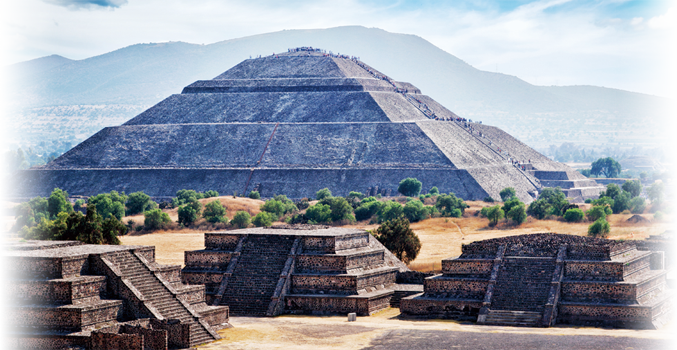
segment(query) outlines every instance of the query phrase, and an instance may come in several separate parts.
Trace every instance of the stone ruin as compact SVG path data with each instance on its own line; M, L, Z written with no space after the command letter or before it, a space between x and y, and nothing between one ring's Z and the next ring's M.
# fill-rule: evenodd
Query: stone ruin
M334 195L346 196L350 190L384 195L396 194L399 182L406 177L418 178L426 188L437 186L442 193L452 192L466 200L480 200L488 196L499 199L499 191L506 187L513 187L522 201L531 201L542 187L561 187L568 196L580 200L597 196L603 187L563 164L550 160L498 128L459 117L409 83L396 81L354 57L330 54L318 49L302 48L266 57L245 60L212 80L197 81L120 126L105 128L47 165L23 171L18 174L10 196L20 198L48 195L57 186L70 194L87 196L114 190L128 192L142 191L153 197L168 197L185 188L201 191L212 190L228 194L258 190L263 198L283 193L291 198L311 197L320 189L328 187Z
M313 225L295 226L279 228L255 228L205 234L205 250L185 251L185 265L181 274L184 283L205 285L207 303L214 305L227 305L232 315L271 316L282 314L347 314L368 315L389 306L403 296L413 294L410 287L398 288L397 282L398 272L409 272L408 268L366 231Z
M229 326L228 306L210 306L205 303L205 287L201 285L184 285L180 279L180 266L161 265L155 262L154 246L138 246L86 245L76 241L28 241L9 245L4 253L8 270L14 273L8 284L9 305L5 309L13 327L7 340L10 348L25 349L56 349L71 348L94 349L152 349L185 348L219 339L216 331Z
M442 274L426 278L423 293L403 298L400 309L404 315L428 318L446 318L475 321L480 324L548 327L555 324L606 326L649 329L661 327L670 317L672 292L666 284L663 251L639 251L634 243L560 234L532 234L485 240L463 245L461 257L442 260Z

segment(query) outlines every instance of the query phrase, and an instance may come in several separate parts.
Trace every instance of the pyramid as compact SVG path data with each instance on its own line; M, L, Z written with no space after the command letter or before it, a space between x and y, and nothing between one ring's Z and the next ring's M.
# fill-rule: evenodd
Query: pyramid
M179 189L215 190L222 194L245 193L257 189L264 198L283 193L291 198L310 197L326 186L335 195L345 196L352 190L370 194L396 195L399 181L408 177L418 178L426 189L437 186L441 193L451 192L467 200L499 197L500 189L514 187L520 200L531 201L542 187L561 186L570 197L588 198L598 195L601 187L565 165L551 160L499 129L457 116L411 84L394 80L354 57L333 54L314 48L295 48L286 53L246 60L213 79L195 82L120 126L105 128L47 165L21 172L15 190L15 197L45 195L58 186L73 195L92 195L113 190L128 192L142 191L154 197L172 197Z

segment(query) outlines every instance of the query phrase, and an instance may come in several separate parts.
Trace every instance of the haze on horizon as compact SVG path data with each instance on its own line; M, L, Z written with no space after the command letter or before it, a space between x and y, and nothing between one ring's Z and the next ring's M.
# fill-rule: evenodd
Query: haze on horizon
M282 3L267 0L231 1L199 0L25 0L20 2L3 3L2 31L4 35L2 64L6 65L54 54L73 59L84 59L138 43L175 41L202 44L288 29L312 29L351 25L376 27L392 32L418 35L479 69L513 75L535 85L593 85L663 96L677 96L674 80L675 66L670 63L677 60L672 39L677 28L677 3L669 0L638 1L634 0L560 0L468 1L384 0L309 1L293 0Z

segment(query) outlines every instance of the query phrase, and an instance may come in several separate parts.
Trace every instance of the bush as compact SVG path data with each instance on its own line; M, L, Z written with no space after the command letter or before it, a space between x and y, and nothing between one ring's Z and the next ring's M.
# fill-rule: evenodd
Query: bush
M144 193L139 191L130 194L127 199L126 205L127 209L126 211L126 215L133 215L144 212L148 210L154 209L158 207L157 203L153 202L151 199L151 197Z
M486 212L486 217L490 220L490 224L493 225L497 225L498 221L504 218L505 213L504 212L500 205L496 205L496 206L489 207Z
M507 218L508 218L518 225L523 223L525 222L527 218L526 209L524 203L518 201L518 204L516 205L511 206L509 211L506 214Z
M354 222L356 218L352 215L353 213L353 209L346 199L342 197L331 197L323 199L320 203L324 204L329 206L331 212L330 216L332 222L347 221Z
M647 194L649 199L652 203L653 206L657 207L661 205L664 199L664 186L662 182L655 182L647 188Z
M398 192L405 196L414 197L418 196L421 190L422 186L421 182L414 178L407 178L402 180L399 184L398 188Z
M144 212L144 229L149 230L156 230L165 228L171 221L167 213L162 212L162 210L158 209L153 209L148 211Z
M389 250L400 260L407 264L414 260L420 251L421 247L421 242L417 236L409 226L409 221L405 218L402 218L394 220L390 220L380 225L378 229L372 233L378 241L384 245Z
M331 192L328 188L326 188L319 190L316 194L316 198L317 200L321 200L327 198L332 197L332 193Z
M426 219L430 213L428 211L421 201L415 200L417 201L411 201L406 204L403 209L403 215L411 222L417 222Z
M283 195L279 195L274 197L274 199L269 200L260 206L260 210L268 212L274 215L276 220L289 213L292 213L298 211L298 209L293 202Z
M381 223L394 220L399 218L403 216L403 206L399 203L395 201L388 201L381 208L377 213L378 218L378 222Z
M489 203L493 203L496 201L490 196L488 196L484 198L483 201Z
M363 200L360 206L356 209L355 209L354 213L356 220L360 221L368 219L376 215L379 210L385 205L383 202L378 201L372 197L368 197L373 199L373 201L367 201Z
M587 198L589 199L585 199L584 203L588 204L592 203L593 199L591 198Z
M455 217L460 217L468 206L462 199L458 198L452 193L448 195L441 195L437 197L437 201L435 206L442 216ZM457 208L459 210L453 210Z
M304 198L295 203L295 204L298 210L302 210L307 209L310 205L308 198Z
M632 198L639 196L641 194L642 188L641 182L638 180L628 180L622 185L622 189L627 192L629 192Z
M505 202L509 200L514 197L516 197L516 193L515 189L511 187L508 187L501 190L499 194L503 202Z
M73 209L68 198L68 193L56 187L52 192L50 196L47 200L48 205L47 210L49 214L49 217L53 219L57 217L58 214L62 212L69 213L73 211ZM121 219L121 215L119 219Z
M618 185L611 183L612 184L608 184L605 191L600 192L600 197L608 197L615 200L616 196L620 194L622 191L620 187Z
M429 191L428 193L432 196L435 195L439 195L439 191L437 187L435 186L433 186Z
M610 231L610 226L608 222L604 219L599 218L601 219L596 220L593 224L589 226L588 231L588 235L595 237L601 237L606 238Z
M564 220L568 222L581 222L584 218L585 214L584 213L581 209L576 208L572 208L567 210L564 215Z
M227 223L228 219L226 215L227 210L218 199L213 201L206 204L204 209L203 216L205 220L211 223Z
M254 199L260 199L261 197L259 192L257 191L251 191L248 196L249 198Z
M178 212L178 223L185 226L189 226L193 224L199 218L202 208L201 203L196 200L189 203L179 207Z
M125 204L128 198L123 192L119 194L116 190L109 193L102 193L88 199L88 203L95 204L98 212L104 219L111 215L115 216L118 220L122 220L122 218L125 214Z
M612 211L617 214L629 209L630 209L630 204L631 196L629 192L623 191L621 193L617 194L615 198L614 199L614 204L612 207Z
M330 206L325 204L318 203L312 206L307 209L305 214L308 219L309 223L317 224L318 223L331 223L331 211Z
M219 193L217 191L213 190L209 190L205 192L203 198L209 198L218 197L219 195Z
M646 207L646 204L644 198L637 196L639 197L635 197L630 200L630 204L631 212L634 214L639 214L643 213Z
M249 225L251 216L248 212L244 211L239 211L237 212L236 212L232 220L231 219L231 224L239 228L245 228Z
M503 202L505 203L504 204L502 208L504 212L504 213L508 214L513 207L521 205L524 206L524 204L516 197L512 197L508 200Z
M306 215L304 214L296 214L286 218L285 222L288 224L306 224L308 223L308 219Z
M275 220L275 216L272 214L264 211L260 211L252 220L252 223L257 227L266 227L271 226L274 220Z
M177 191L176 197L172 201L173 206L176 207L204 198L204 195L193 190L182 189L182 190Z
M605 209L609 207L601 206L593 206L592 208L587 211L586 210L586 215L590 221L596 221L600 219L606 219L607 214Z
M351 191L348 196L345 197L346 201L350 204L353 209L357 208L360 204L362 199L364 198L363 194L359 192Z

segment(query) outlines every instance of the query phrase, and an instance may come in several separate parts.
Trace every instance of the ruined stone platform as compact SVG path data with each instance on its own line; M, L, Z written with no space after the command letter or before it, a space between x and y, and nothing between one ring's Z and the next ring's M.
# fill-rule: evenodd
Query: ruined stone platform
M173 196L179 189L215 190L221 193L246 193L256 189L264 198L283 193L291 198L311 197L320 189L327 187L336 195L345 196L351 191L383 195L396 194L399 182L408 176L420 179L426 189L436 185L442 193L452 192L466 200L480 200L488 196L499 198L499 191L512 186L522 201L529 202L542 187L561 186L569 197L582 199L597 196L603 188L565 165L549 159L497 128L461 118L408 83L396 81L356 58L314 50L286 53L246 60L211 80L197 81L120 126L105 128L47 165L19 172L10 195L19 198L46 196L57 186L72 195L93 195L113 190L131 192L142 191L153 197ZM513 165L510 160L527 163L528 169Z
M423 293L401 299L401 310L404 315L427 318L434 317L476 321L481 324L524 326L550 326L556 324L565 324L638 328L660 328L671 316L673 292L666 283L663 252L637 250L634 242L624 242L562 234L533 234L485 240L463 245L461 257L442 260L442 274L426 278Z
M127 349L151 349L184 348L218 339L217 330L228 326L228 308L205 305L204 285L185 286L180 280L180 266L159 265L155 261L154 247L140 246L87 245L75 241L26 241L5 246L3 253L8 264L5 268L12 272L8 286L9 304L7 310L13 326L9 341L18 348L35 349L58 349L76 346L98 349L97 342L120 344ZM132 327L128 320L146 320Z
M396 258L367 232L363 230L306 225L281 228L259 228L210 233L205 234L205 250L185 252L185 266L181 275L184 283L205 285L208 301L213 305L228 305L233 315L246 315L269 316L287 313L322 314L345 314L354 312L360 315L367 315L389 306L398 271L408 271L405 265Z

